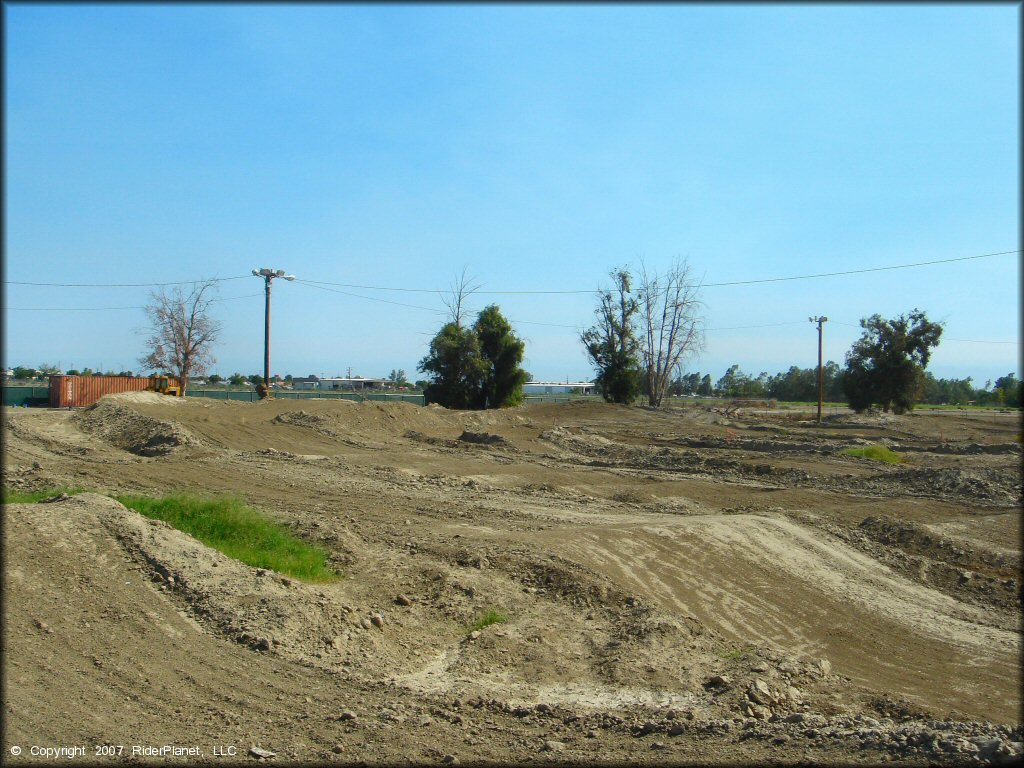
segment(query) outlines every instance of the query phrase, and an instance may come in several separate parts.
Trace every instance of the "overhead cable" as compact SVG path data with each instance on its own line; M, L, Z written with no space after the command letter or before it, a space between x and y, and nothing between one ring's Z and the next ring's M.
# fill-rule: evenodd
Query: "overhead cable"
M803 275L711 283L701 282L698 287L715 287L801 280L825 277L840 276L925 266L986 258L1009 254L1020 253L1020 249L970 256L851 270ZM340 283L323 281L305 280L309 284L369 290L441 294L449 294L448 290L432 288L413 288ZM568 289L566 290L475 290L470 293L500 295L548 295L593 294L596 289Z
M970 256L850 270L802 275L711 283L701 282L698 287L717 287L800 280L867 273L973 260L1022 252L1017 249ZM203 282L220 282L249 278L251 274L206 280L193 280L130 284L96 283L53 283L18 281L5 281L5 284L54 287L118 288L139 287L156 287L192 284ZM300 281L315 286L328 286L369 290L424 293L445 295L450 291L433 288L413 288L351 284L311 280ZM569 289L565 290L476 290L471 293L502 295L547 295L592 294L595 289Z
M4 308L10 311L38 311L42 312L57 311L97 311L120 310L143 310L148 307L143 306L125 306L121 307L57 307L35 308L10 307ZM264 296L262 293L239 296L210 299L210 303L216 302L220 302Z
M167 282L162 282L131 284L72 283L52 283L17 281L3 281L9 285L19 285L53 287L100 288L127 288L150 287L161 287L179 285L185 285L201 283L217 283L246 278L252 275L244 275L231 277Z

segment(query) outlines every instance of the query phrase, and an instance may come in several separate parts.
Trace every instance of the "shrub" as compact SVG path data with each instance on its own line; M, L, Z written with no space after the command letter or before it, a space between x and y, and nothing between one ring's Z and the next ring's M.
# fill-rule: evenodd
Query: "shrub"
M860 448L849 448L842 450L840 454L853 456L893 464L903 463L904 456L883 446L877 445L871 445Z

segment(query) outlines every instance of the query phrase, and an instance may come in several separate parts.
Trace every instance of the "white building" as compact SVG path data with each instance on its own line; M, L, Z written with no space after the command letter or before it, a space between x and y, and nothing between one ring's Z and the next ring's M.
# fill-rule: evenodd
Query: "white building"
M594 382L546 382L532 381L524 384L523 391L524 395L539 394L579 394L590 395L596 393Z
M318 381L320 390L341 390L345 391L367 389L382 389L393 383L385 379L376 378L351 377L353 378L338 377L336 378L320 378Z

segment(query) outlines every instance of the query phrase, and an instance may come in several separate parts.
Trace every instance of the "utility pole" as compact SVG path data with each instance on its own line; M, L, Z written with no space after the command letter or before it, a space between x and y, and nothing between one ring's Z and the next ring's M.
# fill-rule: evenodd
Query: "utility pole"
M264 378L262 389L258 389L261 399L269 396L270 374L270 349L271 307L271 283L274 278L281 278L291 281L295 280L295 276L285 274L284 270L273 270L269 268L263 268L259 270L253 269L252 275L265 278L265 342L264 365Z
M817 323L818 337L818 392L817 421L820 425L822 418L823 397L824 389L822 346L823 323L828 321L828 317L823 316L815 318L810 316L809 321L813 323Z

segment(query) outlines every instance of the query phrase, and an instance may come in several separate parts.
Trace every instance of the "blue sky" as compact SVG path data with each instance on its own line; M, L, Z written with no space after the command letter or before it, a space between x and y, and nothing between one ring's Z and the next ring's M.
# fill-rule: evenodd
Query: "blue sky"
M707 283L832 272L1019 250L1019 7L1012 5L657 5L653 6L93 5L5 5L5 363L139 369L144 318L141 307L147 288L64 288L17 285L13 282L136 283L222 278L215 313L225 327L214 368L222 374L262 371L263 282L248 275L253 267L282 268L304 280L392 288L445 290L464 266L482 287L471 306L497 302L527 342L526 367L539 379L590 378L591 371L575 330L592 322L593 294L511 295L485 291L592 291L619 265L662 267L680 257ZM1019 368L1019 343L1019 336L1019 253L891 272L703 289L708 343L689 368L719 376L734 362L750 374L816 365L816 331L808 316L826 314L825 357L840 362L857 336L860 317L924 310L947 327L929 368L938 376L973 376L978 384ZM337 287L338 292L280 280L274 285L272 369L276 373L381 376L399 367L412 374L444 317L438 294Z

